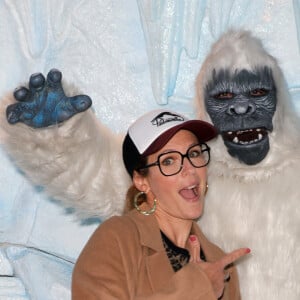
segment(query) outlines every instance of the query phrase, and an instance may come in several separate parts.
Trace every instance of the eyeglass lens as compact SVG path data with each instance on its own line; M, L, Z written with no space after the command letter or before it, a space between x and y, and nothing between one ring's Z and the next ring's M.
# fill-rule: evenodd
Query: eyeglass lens
M203 167L208 164L209 160L209 151L207 145L201 145L197 144L189 148L186 154L184 155L177 151L173 151L166 153L161 154L158 159L159 165L160 170L164 175L169 176L179 173L182 168L184 158L186 157L192 165L197 168Z

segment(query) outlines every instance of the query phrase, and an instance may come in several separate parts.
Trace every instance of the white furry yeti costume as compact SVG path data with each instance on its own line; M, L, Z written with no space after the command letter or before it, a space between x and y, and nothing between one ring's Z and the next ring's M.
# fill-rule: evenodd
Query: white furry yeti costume
M238 266L240 277L243 299L250 300L256 299L267 300L281 299L300 300L300 210L299 205L300 191L298 187L300 170L300 130L299 121L293 111L283 76L274 58L267 54L259 41L246 32L229 32L214 45L200 72L197 82L197 110L200 117L211 120L205 112L205 89L214 72L223 69L232 71L245 69L250 71L259 66L267 66L271 68L277 91L277 105L273 120L273 131L269 134L270 150L262 161L253 165L247 165L229 155L221 137L212 143L212 161L209 167L209 191L206 198L205 213L200 222L202 227L211 239L225 249L229 251L241 246L246 246L252 249L252 256ZM60 125L41 129L33 129L23 124L9 125L5 119L6 106L16 101L9 95L1 101L1 128L6 134L6 148L17 164L34 183L45 186L49 194L62 202L67 206L76 207L78 212L84 216L95 216L108 217L122 212L125 193L129 184L129 179L122 165L120 143L122 138L112 134L98 122L91 110L79 114Z
M243 299L300 299L300 190L298 186L300 171L300 130L299 121L293 109L283 76L275 59L266 53L259 40L253 38L246 32L232 32L224 35L212 48L202 67L197 79L197 98L198 112L200 117L209 119L207 114L203 115L204 110L204 90L207 83L211 78L213 70L226 69L232 71L244 69L251 70L258 66L269 66L272 70L277 92L277 108L273 118L273 131L269 134L270 150L262 161L253 165L247 165L229 155L220 135L212 144L212 158L209 168L209 179L210 189L206 199L206 205L204 214L200 221L203 230L209 234L211 239L217 242L226 249L232 249L245 244L252 249L252 257L239 265L239 272Z

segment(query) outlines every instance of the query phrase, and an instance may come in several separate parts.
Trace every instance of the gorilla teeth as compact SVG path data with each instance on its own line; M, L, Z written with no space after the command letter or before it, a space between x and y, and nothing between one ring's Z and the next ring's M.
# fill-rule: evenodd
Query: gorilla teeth
M236 132L230 131L226 132L223 134L223 138L228 140L236 144L245 145L246 145L258 142L262 140L267 134L267 130L264 128L256 128L254 129L250 129L235 131Z

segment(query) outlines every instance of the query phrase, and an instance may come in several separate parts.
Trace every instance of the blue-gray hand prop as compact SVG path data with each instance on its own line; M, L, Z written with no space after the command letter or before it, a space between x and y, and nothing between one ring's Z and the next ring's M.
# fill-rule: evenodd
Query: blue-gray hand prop
M89 96L85 95L79 95L71 97L67 97L64 92L61 81L62 79L62 73L56 69L49 70L46 80L42 73L36 73L31 76L29 82L29 88L21 86L14 91L14 96L18 103L12 104L7 107L6 113L7 119L10 124L14 124L18 122L24 123L29 126L35 128L40 128L50 126L67 120L76 114L85 111L91 106L92 102Z

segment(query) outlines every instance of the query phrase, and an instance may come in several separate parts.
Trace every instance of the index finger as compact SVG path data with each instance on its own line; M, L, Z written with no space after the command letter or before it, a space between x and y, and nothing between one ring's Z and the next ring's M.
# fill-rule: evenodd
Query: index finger
M221 258L219 261L220 266L224 269L225 267L234 262L240 258L250 253L252 251L248 248L241 248L235 250Z

